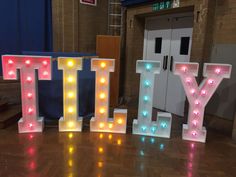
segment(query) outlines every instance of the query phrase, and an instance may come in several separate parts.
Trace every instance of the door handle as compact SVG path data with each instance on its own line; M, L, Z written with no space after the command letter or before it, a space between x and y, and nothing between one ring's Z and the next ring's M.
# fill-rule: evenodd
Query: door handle
M170 70L172 73L173 67L173 56L171 56L170 66Z
M168 63L168 55L166 55L166 59L165 70L167 69Z
M163 56L163 70L166 70L166 60L167 60L166 56Z

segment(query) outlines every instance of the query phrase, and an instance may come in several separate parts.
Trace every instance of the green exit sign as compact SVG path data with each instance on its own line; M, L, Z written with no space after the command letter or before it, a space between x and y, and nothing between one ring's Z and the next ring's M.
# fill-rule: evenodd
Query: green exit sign
M152 5L152 9L153 11L157 11L165 9L168 9L172 7L171 4L172 6L172 1L162 1L164 2L159 2Z

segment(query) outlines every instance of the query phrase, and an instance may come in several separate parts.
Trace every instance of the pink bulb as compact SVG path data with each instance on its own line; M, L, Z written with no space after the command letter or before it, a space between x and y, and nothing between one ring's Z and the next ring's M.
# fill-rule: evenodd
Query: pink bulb
M9 71L8 74L9 76L13 76L15 74L14 71Z
M216 74L220 74L221 73L221 69L220 68L216 68L215 71Z
M32 98L32 93L28 93L27 96L28 98Z
M195 110L194 109L193 113L196 117L197 116L199 115L199 111Z
M46 72L45 70L43 73L44 76L47 76L48 74L47 70Z
M29 128L32 128L33 126L33 124L31 123L29 123Z
M210 79L209 78L208 83L209 85L213 85L214 84L214 80Z
M192 122L194 126L197 126L198 121L197 120L193 120Z
M190 93L191 91L191 94L195 94L195 89L191 89Z
M29 75L26 80L28 81L26 82L31 82L32 80L32 79Z
M182 71L186 73L188 70L186 66L184 66L180 69L182 69Z
M195 143L191 143L191 148L193 149L195 145L193 144Z
M191 78L187 78L186 81L186 83L190 84L191 82Z
M200 105L200 103L197 99L195 102L195 105Z
M32 114L33 113L33 109L31 108L28 109L28 114Z
M44 61L42 62L44 66L47 66L48 62L46 61Z
M25 63L26 65L30 65L31 61L30 60L26 60Z
M14 62L12 60L8 60L8 64L13 64Z
M206 90L202 90L201 93L202 96L206 96Z
M193 136L197 136L197 132L196 131L192 131L192 134Z

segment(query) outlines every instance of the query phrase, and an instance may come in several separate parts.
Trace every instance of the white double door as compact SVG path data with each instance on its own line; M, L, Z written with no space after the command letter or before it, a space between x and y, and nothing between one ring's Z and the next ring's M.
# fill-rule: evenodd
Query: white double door
M147 18L145 26L144 49L144 56L143 56L145 60L151 60L160 61L162 65L162 69L160 74L156 76L155 81L153 102L153 106L158 109L166 111L180 116L184 116L184 108L186 96L182 85L179 77L173 74L174 62L189 62L190 58L190 54L192 41L192 36L193 18L192 14L183 14L181 15L166 16L155 18Z

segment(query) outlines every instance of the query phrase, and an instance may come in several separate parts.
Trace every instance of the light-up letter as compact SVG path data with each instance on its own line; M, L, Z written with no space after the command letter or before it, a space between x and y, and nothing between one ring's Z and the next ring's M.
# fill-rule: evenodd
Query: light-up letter
M41 56L21 56L7 55L3 55L2 58L3 73L4 79L10 80L14 80L18 78L17 69L21 70L20 71L21 88L22 106L22 117L18 123L18 129L19 133L36 132L42 132L43 128L43 117L38 117L38 102L37 83L36 70L38 70L38 76L39 80L51 80L51 57Z
M206 129L203 125L204 111L206 105L223 79L224 78L230 78L231 72L231 65L225 64L214 64L206 63L204 64L203 75L206 78L202 82L199 87L196 81L195 77L198 76L198 70L199 66L198 63L175 63L175 74L180 76L185 92L189 102L188 123L183 125L183 130L182 135L183 139L201 142L206 142Z
M96 71L96 82L95 103L95 117L92 118L90 122L90 131L95 132L105 132L122 133L126 133L127 111L126 109L115 109L114 112L114 121L112 118L108 118L109 114L109 94L110 72L114 72L115 60L113 59L103 59L93 58L91 62L91 69L92 71Z
M172 118L170 113L167 113L161 112L157 114L157 119L156 121L152 121L152 116L153 98L154 84L155 74L159 74L160 72L160 62L154 61L142 60L138 60L136 64L136 71L137 73L141 73L140 84L139 102L138 113L138 119L134 119L133 122L133 134L136 134L149 136L153 136L169 138L170 137L171 125Z
M82 70L82 58L67 58L61 57L59 58L58 59L58 68L62 70L63 70L63 99L64 103L63 116L65 117L61 117L59 121L59 130L60 132L65 131L81 131L82 129L82 118L78 118L78 110L77 112L78 105L77 90L78 86L77 79L77 74L78 70Z

